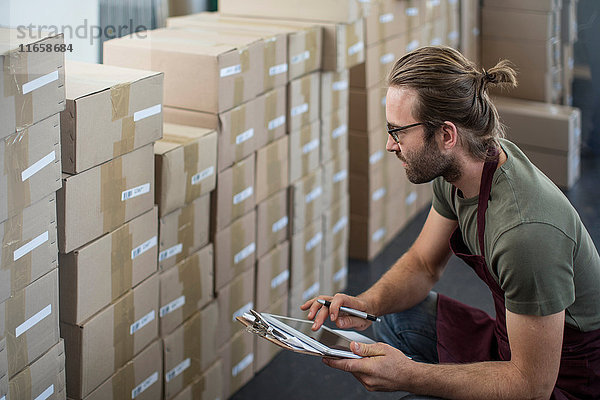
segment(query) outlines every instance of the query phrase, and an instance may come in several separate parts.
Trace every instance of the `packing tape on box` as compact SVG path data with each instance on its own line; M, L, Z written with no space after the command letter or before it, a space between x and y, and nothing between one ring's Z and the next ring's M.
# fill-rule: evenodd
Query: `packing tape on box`
M289 280L289 268L282 269L282 265L288 264L286 254L283 253L283 248L279 246L275 248L275 252L272 258L271 270L269 286L270 287L269 296L269 304L275 303L281 296L283 289L287 288Z
M300 157L301 163L301 177L305 176L309 173L310 167L310 161L311 155L314 150L310 150L312 144L313 138L313 124L302 126L300 133L300 149L302 149L302 153Z
M321 67L319 61L321 58L319 53L321 49L322 44L319 39L323 40L322 39L322 28L319 27L318 29L307 30L306 33L305 46L309 56L305 64L304 72L307 72L320 69Z
M208 375L204 374L192 385L191 389L192 395L192 399L202 399L207 398L205 394L205 392L207 388L207 376Z
M307 125L310 121L310 116L313 111L311 106L313 105L311 101L312 99L311 87L312 81L315 76L319 79L318 74L312 74L300 79L300 96L301 100L298 106L306 104L308 106L302 109L297 115L299 116L300 123L296 125L297 127ZM297 106L295 109L299 109Z
M223 201L229 201L231 205L231 216L229 216L231 222L244 213L246 201L249 197L250 190L247 190L252 187L249 186L246 178L249 161L247 160L236 163L232 167L232 199L223 199Z
M134 150L135 144L135 124L133 116L125 116L121 121L121 137L119 141L114 142L113 147L113 159L123 154L129 153Z
M248 335L239 335L232 341L231 348L231 376L232 378L230 388L240 388L247 379L247 375L243 374L249 369L252 370L254 357L252 345L254 342L253 338ZM251 344L248 347L247 343Z
M112 390L112 396L111 400L124 399L131 397L131 384L135 385L135 362L131 362L126 364L123 368L114 374L111 380Z
M126 201L121 201L121 193L128 188L126 178L123 174L123 160L121 156L109 162L101 165L101 185L100 189L101 197L101 212L103 220L103 228L105 232L111 231L120 225L125 221Z
M230 137L230 148L225 151L234 153L234 161L238 161L243 157L247 142L252 139L254 135L254 131L253 127L247 125L247 121L252 120L251 116L247 120L246 116L248 109L247 104L243 104L230 111L230 127L229 131Z
M241 68L241 74L237 74L234 78L233 103L235 105L241 104L244 101L245 87L246 82L251 82L251 73L250 52L247 47L238 51L239 55L240 62Z
M114 358L114 370L116 371L128 361L132 359L134 355L134 344L135 332L132 333L132 326L137 322L135 319L134 293L131 291L113 305L113 336Z
M284 209L282 209L280 201L275 203L270 202L266 208L267 216L267 237L271 239L279 236L280 229L285 229L283 226L284 218L288 216L286 210L284 202ZM278 229L274 230L273 228L276 223Z
M344 62L340 65L337 65L337 69L346 69L351 67L364 60L364 47L362 25L359 21L349 24L342 25L345 31L345 45L343 55Z
M285 131L286 121L285 97L286 91L272 90L266 94L265 101L265 127L267 131L267 135L270 141L274 139L274 133L272 133L282 126ZM279 95L283 93L283 98L280 103Z
M280 157L280 149L281 147L280 142L276 142L266 148L267 163L266 168L266 174L268 194L269 196L274 193L283 188L286 178L283 174L287 175L287 171L282 168L283 161Z
M176 256L177 263L187 257L194 248L195 240L195 228L197 221L196 222L195 208L196 202L193 202L180 209L180 212L178 217L177 244L181 244L183 250L178 254Z
M201 259L199 253L194 253L178 266L178 278L182 288L181 294L184 296L184 303L182 307L184 312L185 316L191 315L196 310L198 302L204 295L203 291L201 267ZM211 279L212 277L207 276L206 279Z
M202 350L202 337L206 331L203 328L202 320L204 315L201 310L198 314L191 318L184 324L183 335L183 352L182 359L176 361L176 364L167 369L165 364L165 371L170 371L176 366L180 365L188 359L194 363L181 372L182 376L181 382L177 381L170 381L171 385L178 383L178 388L173 393L177 392L192 382L192 381L202 367L204 354Z
M276 64L277 60L277 40L276 36L271 38L266 38L263 40L264 46L264 69L263 73L264 77L263 79L264 85L262 92L267 88L274 88L274 82L279 74L283 67Z
M183 148L184 156L184 167L186 183L185 186L185 202L190 203L201 191L201 187L202 183L192 184L192 179L199 171L199 141L195 141L186 144Z
M28 66L28 53L16 49L4 55L3 76L4 98L14 97L15 119L17 129L33 124L33 92L31 91L24 93L23 86L30 81Z
M12 135L9 136L4 139L4 172L7 182L7 211L20 210L31 204L31 191L29 179L23 180L22 172L26 170L29 166L29 130L26 128L18 131Z
M110 88L112 115L112 122L121 120L121 139L113 143L113 157L115 158L122 154L132 151L134 149L135 129L135 124L132 115L129 115L130 91L130 83L124 83L122 84L118 84Z
M6 275L9 275L11 295L17 288L23 288L31 279L32 257L30 251L16 259L20 249L24 248L35 241L35 239L26 243L23 237L23 214L22 212L12 217L2 223L4 225L2 241L2 263L0 266L0 275L3 279L7 279Z
M133 240L129 225L127 225L113 232L111 244L111 300L115 300L132 287L132 281L133 261L131 255L133 247Z
M27 299L25 290L20 290L4 303L5 311L5 334L7 343L8 367L8 372L9 378L16 373L24 366L29 364L29 355L28 357L29 347L26 332L29 328L24 330L19 327L29 326L27 323L28 320L26 312Z

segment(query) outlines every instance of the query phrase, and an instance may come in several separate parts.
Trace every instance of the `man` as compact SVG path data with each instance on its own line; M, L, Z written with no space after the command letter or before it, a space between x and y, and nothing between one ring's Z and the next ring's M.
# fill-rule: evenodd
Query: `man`
M433 181L434 198L432 208L419 236L409 250L368 290L356 297L340 294L318 297L332 301L330 307L324 308L313 298L300 307L315 321L312 329L318 329L329 315L339 328L365 329L370 322L340 312L340 305L384 316L374 327L378 339L385 342L370 345L353 343L352 350L363 359L323 360L327 365L352 373L369 390L392 391L400 390L448 398L483 399L549 399L600 398L600 257L578 215L564 195L523 154L514 144L504 139L497 112L486 92L489 85L516 86L515 72L505 60L486 72L480 71L457 51L446 47L424 47L406 55L396 62L390 74L386 103L386 113L389 134L386 148L401 160L409 180L414 183ZM469 264L492 291L496 310L496 320L483 312L430 291L441 275L452 251Z

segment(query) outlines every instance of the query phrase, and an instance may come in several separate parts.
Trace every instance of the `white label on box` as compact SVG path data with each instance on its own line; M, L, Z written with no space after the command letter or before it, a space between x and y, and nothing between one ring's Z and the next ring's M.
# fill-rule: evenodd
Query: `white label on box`
M15 337L18 337L34 326L52 313L52 305L48 303L48 305L31 317L24 322L15 329Z
M235 377L246 368L251 365L252 365L254 357L253 353L251 353L246 356L236 365L232 368L232 376Z
M348 220L347 216L343 216L343 217L339 219L333 227L332 229L332 233L335 235L337 233L346 226L347 226L348 222Z
M254 130L255 129L251 128L240 134L236 136L236 141L235 139L236 145L238 145L250 139L254 136Z
M314 236L306 243L305 247L305 251L308 252L312 250L314 248L320 243L321 243L323 237L322 232L319 232Z
M472 34L475 36L479 36L480 35L480 31L478 27L474 27L472 30Z
M130 335L134 335L133 334L141 329L149 323L155 319L155 311L153 310L147 314L130 326Z
M379 16L379 20L381 24L392 22L394 19L394 14L392 13L387 13Z
M458 3L458 0L448 0L448 3L452 5L454 5Z
M33 91L54 81L59 79L59 74L58 70L49 73L44 75L26 83L22 87L22 94L26 94Z
M154 236L154 237L150 239L133 249L131 254L131 258L132 260L157 245L157 236Z
M288 225L288 216L284 216L273 224L272 227L272 232L275 233L284 228Z
M308 288L308 289L303 292L302 297L303 302L306 302L308 299L313 297L317 295L319 291L320 286L320 282L315 282L315 283Z
M190 358L186 358L186 359L172 369L166 373L165 378L165 379L167 383L171 381L171 380L179 375L188 368L189 368L191 364L191 360Z
M343 80L341 81L337 81L332 84L332 90L335 91L340 91L348 89L348 82L347 80Z
M284 73L288 71L288 65L287 63L283 63L283 64L276 65L272 67L269 68L269 75L272 76L279 74Z
M255 242L252 242L251 244L247 246L234 256L234 263L237 264L255 252L255 248L256 248Z
M385 107L386 105L386 96L383 96L380 102L381 102L381 105Z
M305 203L307 204L311 202L317 198L321 196L322 192L322 187L320 186L313 190L305 196Z
M379 228L372 236L372 240L373 242L377 242L380 240L385 236L386 230L385 228Z
M291 62L292 64L296 64L301 62L310 58L310 51L308 50L305 51L296 55L292 57Z
M331 135L333 139L335 139L347 133L347 125L345 124L343 124L333 130Z
M150 189L150 183L145 184L122 192L121 198L121 202L144 194L149 193Z
M386 188L384 187L377 189L372 195L372 200L375 201L379 200L380 199L385 196L386 192Z
M151 375L145 380L140 384L133 389L131 398L134 399L143 392L149 387L153 384L158 381L159 376L158 372L155 372Z
M25 255L41 245L47 241L48 241L49 235L48 230L35 238L31 240L31 241L15 250L13 254L13 261L16 261Z
M416 7L409 7L408 9L407 7L405 12L407 16L418 16L419 12L419 9Z
M272 130L280 126L284 125L286 121L286 116L284 115L282 115L268 122L268 130Z
M184 305L185 303L185 296L183 295L172 301L166 305L160 308L159 313L159 315L161 318L170 313L178 309Z
M198 184L203 180L214 174L214 166L211 166L192 176L191 180L191 184L194 185Z
M392 53L387 53L380 57L380 63L383 65L388 64L394 61L395 59L395 55Z
M406 205L410 205L414 203L417 199L418 196L416 192L414 191L413 191L406 197L405 201Z
M383 150L378 150L378 151L372 154L369 158L369 164L372 165L376 163L382 159L384 154Z
M162 104L159 104L152 106L134 113L134 122L141 120L160 113L162 109Z
M333 275L333 280L334 282L338 282L340 281L347 275L348 271L348 267L346 266L344 266Z
M174 256L182 252L182 244L180 243L176 245L171 247L166 250L162 251L159 255L159 262L160 262L166 259Z
M440 0L429 0L429 7L436 7L440 5Z
M343 169L345 170L340 171L333 175L333 183L337 183L347 178L347 169Z
M448 39L451 41L455 41L459 39L459 32L457 31L452 31L448 33Z
M36 162L26 169L21 173L21 177L22 181L26 180L46 166L48 165L56 159L55 151L52 151L41 159Z
M419 46L419 41L417 40L412 40L406 47L406 51L409 52L416 50Z
M45 400L49 398L53 393L54 395L54 386L52 383L48 388L44 390L41 394L34 398L36 399L33 400Z
M306 154L316 149L318 149L320 140L318 138L312 140L303 146L302 149L303 154Z
M220 77L222 78L240 73L241 73L242 69L241 64L237 64L229 67L223 68L220 71Z
M348 56L351 56L363 50L364 44L362 41L360 41L355 44L349 47L348 50Z
M232 321L236 322L236 317L244 315L244 313L249 313L249 312L253 307L253 303L254 302L250 301L232 314Z
M438 46L442 44L442 39L440 37L436 37L431 39L430 44L432 46Z
M286 270L277 275L276 277L271 280L271 288L273 289L284 283L288 281L289 277L289 271L287 268Z
M302 114L308 111L309 107L308 103L304 103L291 109L291 116L294 117L298 115Z
M253 195L253 186L250 186L237 194L233 196L233 204L236 205Z

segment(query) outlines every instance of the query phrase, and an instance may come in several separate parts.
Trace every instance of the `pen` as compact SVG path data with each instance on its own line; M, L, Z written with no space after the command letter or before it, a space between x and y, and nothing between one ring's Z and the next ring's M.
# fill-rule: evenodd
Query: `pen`
M365 319L372 321L374 321L381 322L380 318L362 311L360 311L350 308L342 306L341 308L340 306L340 311L344 312L350 315ZM327 300L319 299L318 298L317 302L328 307L331 305L331 302Z

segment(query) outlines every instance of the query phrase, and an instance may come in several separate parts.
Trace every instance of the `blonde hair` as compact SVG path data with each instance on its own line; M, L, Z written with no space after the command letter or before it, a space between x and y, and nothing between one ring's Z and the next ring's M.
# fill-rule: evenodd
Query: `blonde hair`
M504 137L504 127L500 122L497 110L486 93L489 85L504 88L517 86L516 72L509 60L502 60L495 66L487 70L480 69L456 50L445 46L425 46L405 55L396 61L388 77L388 85L392 87L407 87L417 91L417 100L412 111L415 118L426 125L426 133L431 137L437 128L443 125L444 121L452 121L459 129L459 137L466 145L470 153L477 159L485 159L489 147L498 143L498 137Z

